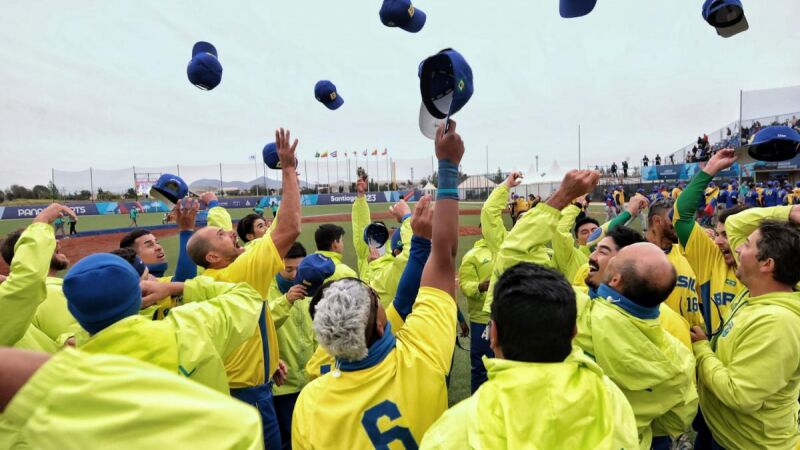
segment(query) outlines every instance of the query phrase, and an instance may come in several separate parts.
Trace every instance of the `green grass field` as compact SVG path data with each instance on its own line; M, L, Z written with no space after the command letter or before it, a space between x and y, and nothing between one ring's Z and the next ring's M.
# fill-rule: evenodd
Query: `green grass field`
M449 397L451 405L470 395L470 378L469 339L460 339L461 344L467 351L456 347L450 381ZM120 228L128 226L130 219L122 215L106 215L102 216L82 216L78 223L78 231L98 229ZM303 207L303 216L311 216L329 214L344 214L350 212L351 205L328 205ZM344 262L353 268L357 268L356 259L353 247L351 222L332 222L346 229ZM316 249L314 242L314 232L319 225L318 223L307 223L302 225L302 232L299 239L310 253ZM178 238L174 236L160 240L171 263L170 271L174 270L178 249ZM459 240L457 264L459 264L464 254L471 249L480 236L462 236ZM31 219L0 221L0 235L29 224ZM138 221L141 226L161 224L162 213L141 214ZM459 225L477 226L480 222L479 215L461 215ZM605 218L601 205L592 205L589 213L602 222ZM459 307L467 318L468 316L466 300L459 291L457 297ZM251 212L249 209L230 209L233 219L238 219ZM386 211L390 204L370 204L372 212ZM466 203L461 204L461 209L480 209L481 203ZM511 227L510 219L506 214L505 219L507 228ZM387 225L392 225L387 220Z

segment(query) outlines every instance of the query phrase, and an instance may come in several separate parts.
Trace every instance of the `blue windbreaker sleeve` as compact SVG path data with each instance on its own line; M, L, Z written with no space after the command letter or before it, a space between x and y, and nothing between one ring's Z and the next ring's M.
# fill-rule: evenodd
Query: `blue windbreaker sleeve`
M458 322L464 322L466 321L460 308L457 308L457 318Z
M431 251L431 240L417 236L413 236L411 240L411 247L408 261L400 279L395 297L393 301L393 307L404 321L411 312L419 290L422 273L426 262Z
M196 276L197 267L188 255L187 250L187 244L193 233L193 231L185 230L180 232L179 239L179 254L175 274L172 279L173 282L181 282L192 279Z

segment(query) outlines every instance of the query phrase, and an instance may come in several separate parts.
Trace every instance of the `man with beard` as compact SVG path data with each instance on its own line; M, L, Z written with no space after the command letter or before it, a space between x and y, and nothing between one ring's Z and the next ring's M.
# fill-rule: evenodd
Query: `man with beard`
M31 323L43 332L55 342L63 333L75 332L81 328L67 308L67 303L62 290L63 279L56 277L57 273L68 268L70 261L61 249L61 241L56 241L55 250L51 259L45 284L47 293L45 300L39 305ZM7 237L0 245L0 254L5 262L10 266L15 254L14 248L25 229L21 229L11 233Z
M295 152L298 141L291 143L289 130L276 130L276 143L282 171L282 203L275 228L260 239L256 239L246 251L238 242L238 236L228 221L224 227L210 225L195 232L187 244L187 251L194 263L206 269L203 274L218 281L239 283L246 282L256 290L262 299L268 298L268 292L276 274L284 268L283 259L301 232L301 211ZM256 407L261 414L267 448L281 448L281 439L272 396L272 379L279 367L279 353L274 323L269 315L269 309L265 307L261 312L258 326L253 331L252 336L234 351L225 362L232 395L237 398ZM224 209L209 202L209 222L218 208L222 214Z
M7 261L10 267L9 277L0 285L0 314L3 318L0 324L0 346L10 346L53 353L57 350L56 343L32 323L39 304L47 297L45 281L50 267L56 245L55 233L52 223L64 214L72 216L74 212L64 205L51 204L41 212L19 236L15 245L10 247L13 251L14 257Z
M664 303L682 316L690 326L703 326L703 317L700 311L695 274L682 252L678 243L678 238L672 220L674 200L665 198L655 202L650 206L647 219L649 226L646 236L647 241L661 248L667 256L677 273L677 282L675 287Z
M731 246L735 248L738 257L736 275L745 287L731 303L731 309L725 315L720 332L709 340L701 327L692 328L692 338L697 362L700 402L704 421L697 419L698 437L695 449L733 449L751 448L794 449L798 441L797 424L798 406L797 399L800 394L800 294L795 288L800 278L800 207L782 206L771 208L755 208L730 217L726 224Z
M575 286L578 315L578 332L574 342L594 359L620 388L631 403L637 423L641 448L650 448L655 435L659 444L688 430L696 413L698 399L694 384L694 360L689 346L677 339L672 333L689 333L684 323L671 308L661 305L673 289L676 281L675 271L663 251L651 244L642 242L642 237L634 230L621 226L610 230L599 242L589 259L589 272L586 280L590 294ZM545 248L551 242L561 216L561 211L577 197L593 190L599 180L599 174L592 171L569 171L555 194L524 217L507 236L496 259L492 277L492 286L506 269L520 262L551 264ZM665 330L665 322L674 323L669 314L678 320L680 330Z
M694 220L695 207L703 197L705 188L716 174L732 165L736 160L734 149L724 149L717 152L706 165L691 181L675 204L673 220L674 227L685 256L697 276L697 282L700 295L700 306L704 321L706 334L714 335L719 331L723 316L727 313L731 302L743 287L736 275L736 262L728 241L725 225L727 218L743 210L745 205L727 209L719 215L717 223L714 228L714 238L709 237L705 229Z

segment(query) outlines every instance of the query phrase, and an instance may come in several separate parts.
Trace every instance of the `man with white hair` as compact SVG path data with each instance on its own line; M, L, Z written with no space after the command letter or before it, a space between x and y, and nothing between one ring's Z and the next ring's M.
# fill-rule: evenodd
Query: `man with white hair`
M325 284L314 297L310 306L317 340L336 360L334 369L307 385L298 398L294 413L292 434L293 448L387 448L393 443L416 449L426 430L447 409L447 389L444 377L449 373L456 336L455 264L458 236L458 165L465 149L453 121L445 134L444 124L437 131L435 145L439 168L438 199L433 221L432 251L422 273L421 286L413 308L402 327L394 331L375 292L359 279L342 279Z

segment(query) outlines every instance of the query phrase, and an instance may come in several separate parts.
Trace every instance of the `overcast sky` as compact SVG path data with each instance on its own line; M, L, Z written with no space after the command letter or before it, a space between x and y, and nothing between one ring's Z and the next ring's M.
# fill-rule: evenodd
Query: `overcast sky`
M378 16L381 1L228 1L224 2L112 0L78 2L5 0L0 21L0 185L47 183L52 167L68 170L175 164L243 163L272 139L275 127L286 126L300 139L299 159L312 159L316 151L387 147L394 158L430 158L434 146L418 131L419 89L416 66L424 57L450 46L464 54L474 73L475 96L455 118L468 149L463 164L468 173L486 168L485 147L489 145L489 169L529 168L537 154L543 166L557 159L564 167L577 164L577 126L582 125L583 165L671 152L693 141L698 134L718 128L739 117L739 91L800 84L800 42L797 31L800 3L796 0L744 1L751 30L729 39L720 38L700 17L701 1L600 0L590 16L568 20L558 17L558 0L488 2L473 0L421 0L414 4L428 15L427 24L417 35L382 26ZM188 82L185 71L193 43L202 39L216 44L224 70L222 83L212 92L201 91ZM343 108L330 112L314 99L313 86L318 79L332 79L345 101Z

